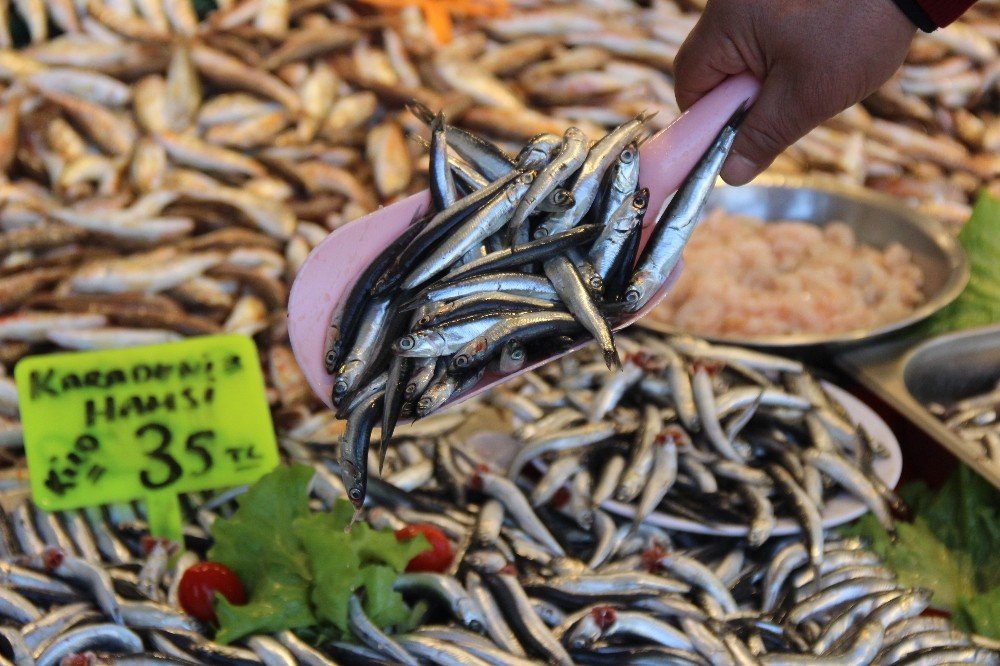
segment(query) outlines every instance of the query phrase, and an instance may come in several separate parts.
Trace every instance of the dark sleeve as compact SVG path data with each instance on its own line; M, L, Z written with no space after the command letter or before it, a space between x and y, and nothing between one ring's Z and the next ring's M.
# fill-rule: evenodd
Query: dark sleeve
M921 30L925 32L930 32L938 28L945 27L957 19L974 4L976 0L893 0L903 13Z

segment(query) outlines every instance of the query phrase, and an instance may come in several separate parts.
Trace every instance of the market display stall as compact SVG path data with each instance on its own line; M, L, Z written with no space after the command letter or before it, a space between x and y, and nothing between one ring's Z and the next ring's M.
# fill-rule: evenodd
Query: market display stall
M651 135L678 118L670 68L698 16L699 2L334 3L292 0L198 3L0 2L0 291L0 658L15 664L139 664L1000 663L997 541L1000 450L997 415L1000 343L995 328L943 335L1000 321L1000 2L985 0L949 28L917 36L903 69L874 95L815 130L783 154L758 185L711 189L741 119L737 107L678 126L705 139L668 189L682 188L656 226L664 174L647 167ZM428 187L431 193L388 237L412 235L351 269L370 272L349 313L353 279L313 313L338 327L304 356L287 317L291 284L318 245L360 256L367 240L344 225ZM875 412L837 385L859 380L966 463L940 492L897 484L909 452ZM686 273L672 271L706 197L708 213L688 248ZM626 332L613 330L647 305L652 311ZM321 396L314 395L313 366L325 377ZM207 342L217 333L243 336L241 342ZM392 312L420 314L394 327ZM137 479L127 488L109 484L128 473Z

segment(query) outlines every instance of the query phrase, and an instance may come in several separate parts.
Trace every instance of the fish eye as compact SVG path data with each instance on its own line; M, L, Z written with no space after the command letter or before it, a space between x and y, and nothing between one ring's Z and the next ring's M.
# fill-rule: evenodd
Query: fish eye
M621 158L623 162L629 163L633 161L635 157L635 154L633 150L627 147L621 154Z
M636 289L632 288L626 291L625 298L626 302L630 303L634 303L638 301L640 297L640 292Z
M333 366L336 362L336 356L335 351L331 350L327 352L325 359L327 366Z
M334 385L333 390L335 395L342 395L348 390L348 386L346 382L342 380L338 380Z
M406 335L399 339L397 343L400 349L405 350L409 350L413 349L415 345L415 341L412 335Z
M424 315L418 319L417 324L419 326L425 326L429 324L431 320L431 315Z
M530 183L534 181L535 175L535 171L530 171L522 175L522 183Z
M548 235L548 231L543 228L538 228L534 233L534 238L538 239L546 237Z
M349 496L352 501L357 502L362 499L362 490L358 487L353 487L349 492Z
M417 406L417 410L421 412L428 410L432 406L431 398L423 397L418 401Z
M513 361L518 361L522 360L525 356L524 350L519 348L511 352L510 357Z
M592 289L601 289L603 286L603 279L599 276L595 275L590 278L589 283Z
M470 360L468 356L463 354L455 357L454 362L456 367L463 368L468 365Z

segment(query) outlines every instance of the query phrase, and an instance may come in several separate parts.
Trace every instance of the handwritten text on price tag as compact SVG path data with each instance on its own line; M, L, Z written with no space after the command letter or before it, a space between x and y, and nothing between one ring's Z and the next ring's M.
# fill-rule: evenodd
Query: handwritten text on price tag
M256 349L251 339L240 336L209 336L163 345L107 351L45 355L26 358L15 368L32 490L37 503L47 510L57 510L251 483L278 464L277 450Z

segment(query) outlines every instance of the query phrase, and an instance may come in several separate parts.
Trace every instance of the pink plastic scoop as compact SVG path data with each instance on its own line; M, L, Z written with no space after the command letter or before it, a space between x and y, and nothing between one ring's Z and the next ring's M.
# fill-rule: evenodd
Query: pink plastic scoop
M294 354L313 390L330 407L333 380L324 367L325 336L335 306L347 295L356 279L376 256L402 233L418 211L429 209L430 192L424 191L360 218L336 230L314 248L300 270L291 288L288 310L290 339ZM755 99L760 85L749 73L728 79L704 97L671 124L643 144L640 150L640 184L650 189L650 201L641 244L647 241L658 213L667 199L680 185L729 118L745 101ZM527 364L519 372L507 375L495 375L488 372L474 388L463 393L448 404L469 398L503 381L535 368L577 348ZM660 291L643 309L614 328L619 330L635 322L650 310L666 295L681 270L679 265Z

